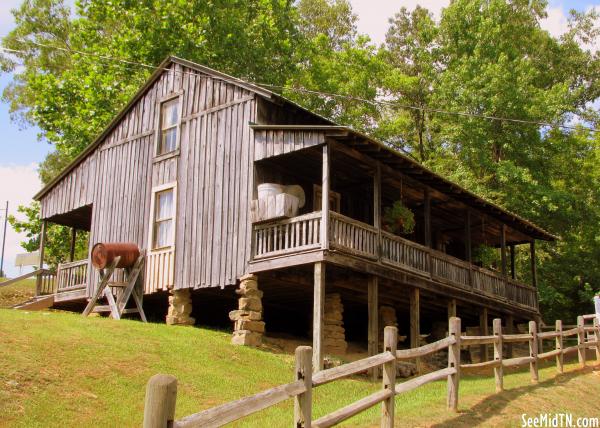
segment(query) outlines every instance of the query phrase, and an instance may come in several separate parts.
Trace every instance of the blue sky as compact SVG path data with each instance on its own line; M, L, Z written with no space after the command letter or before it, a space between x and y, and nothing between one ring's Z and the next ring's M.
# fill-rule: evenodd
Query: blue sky
M24 127L10 119L9 107L5 102L0 102L0 206L4 206L5 201L9 200L10 212L14 213L16 206L20 204L27 204L33 195L41 187L36 172L37 164L42 161L51 148L47 143L38 140L38 130L33 127ZM412 9L419 4L433 11L435 16L439 16L441 9L449 4L449 0L405 0L401 1L381 0L350 0L359 19L359 31L366 33L378 44L383 40L387 26L387 20L402 6ZM600 12L600 0L579 0L557 1L549 1L548 18L541 25L555 36L565 31L568 12L572 8L583 11L596 7ZM10 229L7 234L5 270L10 276L18 274L18 269L14 267L14 260L17 253L22 252L18 243L24 238ZM22 0L1 0L0 17L0 37L6 35L14 25L10 9L17 7ZM12 76L0 73L0 91L11 81ZM74 0L67 0L67 3L72 4ZM5 214L0 210L0 218ZM3 217L0 221L0 228L3 223Z

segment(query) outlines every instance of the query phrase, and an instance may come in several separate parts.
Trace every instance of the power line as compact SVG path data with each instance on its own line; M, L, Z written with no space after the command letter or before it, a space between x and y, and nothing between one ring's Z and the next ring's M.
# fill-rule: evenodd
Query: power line
M533 125L547 127L554 127L571 130L577 130L582 128L591 132L599 132L597 128L583 126L579 127L569 125L553 124L549 122L496 116L476 113L451 111L429 107L417 106L405 104L393 101L374 100L370 100L355 96L312 90L304 88L276 85L268 83L247 81L230 76L228 78L212 76L215 80L219 80L230 83L251 83L258 86L269 88L333 98L342 99L365 103L373 105L388 106L408 110L414 110L447 115L476 118L488 120ZM59 50L73 54L78 54L92 57L111 62L118 62L127 66L134 66L143 67L152 70L156 70L160 67L139 62L67 48L45 44L30 40L18 39L19 42L32 44L41 47ZM197 76L197 74L183 71L179 71L163 67L162 70L176 73ZM0 47L0 48L9 52L16 53L29 54L25 51Z

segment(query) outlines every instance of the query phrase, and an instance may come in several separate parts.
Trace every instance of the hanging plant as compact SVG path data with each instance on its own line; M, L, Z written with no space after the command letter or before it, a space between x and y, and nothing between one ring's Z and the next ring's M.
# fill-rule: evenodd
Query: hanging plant
M383 222L383 229L392 233L402 233L406 234L411 233L414 231L415 224L414 213L400 201L395 201L393 205L384 209Z

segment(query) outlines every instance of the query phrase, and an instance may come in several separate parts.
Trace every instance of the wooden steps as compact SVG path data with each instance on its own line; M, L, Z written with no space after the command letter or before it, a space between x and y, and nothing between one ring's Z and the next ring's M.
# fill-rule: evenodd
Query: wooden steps
M31 310L42 310L47 309L53 306L54 302L54 295L45 295L41 296L37 296L27 301L18 304L13 306L12 309Z

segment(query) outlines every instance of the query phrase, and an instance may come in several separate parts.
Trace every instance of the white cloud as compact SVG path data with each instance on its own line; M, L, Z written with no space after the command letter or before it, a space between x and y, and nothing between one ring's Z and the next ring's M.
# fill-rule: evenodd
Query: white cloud
M557 6L547 8L547 18L543 19L540 23L541 27L547 31L553 36L557 38L564 34L568 29L568 17L565 13L561 4Z
M429 9L438 20L441 15L441 9L449 5L449 0L405 0L401 1L379 0L350 0L354 11L359 16L358 26L359 32L368 34L375 43L379 44L384 42L386 33L388 28L388 20L403 7L412 10L418 5Z
M359 32L368 34L375 43L379 44L384 42L386 33L389 25L388 20L403 6L410 10L414 9L418 5L429 9L433 14L436 19L440 19L442 10L450 4L450 0L404 0L400 1L380 0L350 0L354 11L359 16L358 25ZM559 37L568 30L568 13L569 5L555 4L547 9L548 17L540 22L542 28L546 29L551 34L555 37ZM600 5L590 4L583 9L589 12L593 7L600 13ZM584 48L596 51L600 49L600 40L593 46L583 46Z
M42 187L37 172L37 164L33 163L28 165L0 165L0 208L1 210L0 231L3 230L4 222L4 209L7 200L9 203L9 214L17 214L16 210L19 205L28 205L31 201L32 196ZM10 277L18 274L18 269L14 265L16 254L21 253L26 251L20 246L20 242L24 240L25 236L17 233L11 228L9 223L7 230L5 252L4 269Z

